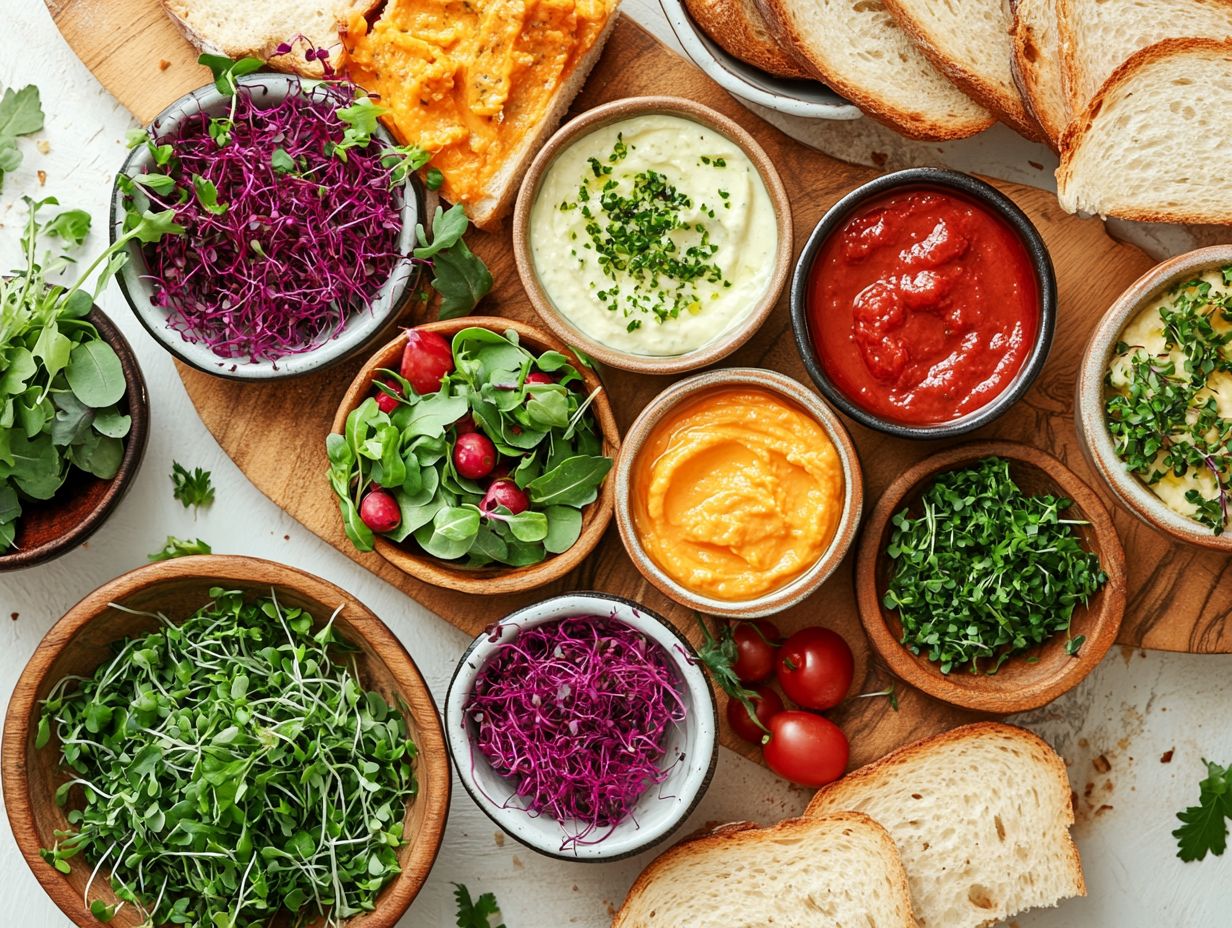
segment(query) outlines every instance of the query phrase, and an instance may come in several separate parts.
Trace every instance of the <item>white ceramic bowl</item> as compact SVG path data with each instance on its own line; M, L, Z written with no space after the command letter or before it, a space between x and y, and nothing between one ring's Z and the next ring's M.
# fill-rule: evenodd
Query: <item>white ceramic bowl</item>
M204 345L190 343L169 325L167 311L153 304L148 268L140 243L135 241L127 247L129 260L117 275L120 288L139 321L162 346L181 361L198 370L229 379L249 381L264 381L306 375L358 354L371 344L388 336L417 272L409 256L399 261L367 310L354 313L335 337L308 351L287 355L273 362L221 357ZM212 82L184 96L167 107L150 125L161 133L172 133L183 118L201 111L222 113L230 104ZM310 92L319 82L288 75L260 72L242 77L238 82L250 88L265 88L263 99L275 104L301 83ZM419 181L410 178L403 189L402 228L397 244L400 253L407 256L414 245L415 227L422 214ZM135 147L120 171L129 176L158 171L145 144ZM117 185L113 190L111 225L112 243L122 234L125 216L122 193ZM375 133L386 146L395 144L383 128Z
M788 115L833 120L853 120L863 116L858 108L820 82L797 80L773 76L730 55L712 40L694 23L681 0L660 0L661 6L673 31L690 59L712 79L734 96Z
M633 602L604 593L580 592L558 596L513 612L475 640L457 666L447 694L444 715L448 747L463 786L481 810L507 834L537 852L560 860L609 861L639 853L666 839L687 819L711 782L717 759L717 715L712 688L691 644L667 620ZM478 674L499 645L514 638L519 630L574 616L611 617L638 630L658 644L674 659L686 705L686 720L669 734L664 762L683 754L665 782L646 791L631 816L600 843L562 850L565 833L559 822L547 815L532 816L519 807L503 804L511 792L510 782L496 773L481 754L471 750L472 728L463 713Z

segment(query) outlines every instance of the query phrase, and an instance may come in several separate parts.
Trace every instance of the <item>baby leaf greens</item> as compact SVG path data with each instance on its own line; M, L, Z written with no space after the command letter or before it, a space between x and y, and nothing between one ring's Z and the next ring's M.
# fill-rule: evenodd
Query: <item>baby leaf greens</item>
M149 555L148 560L152 562L164 561L186 556L212 554L212 547L201 539L187 540L168 535L162 549Z
M500 910L494 895L486 892L473 901L469 890L465 885L454 883L457 911L456 923L459 928L505 928L504 924L494 925L493 920L500 917Z
M1062 517L1072 501L1054 496L1025 496L1010 475L1008 460L993 457L969 467L941 474L923 495L918 518L906 508L894 516L892 538L886 552L896 570L883 599L884 607L897 612L903 627L902 643L914 654L925 653L945 674L956 668L995 673L1007 659L1065 632L1070 653L1076 653L1082 640L1068 637L1074 609L1088 601L1107 579L1096 556L1083 548L1072 527L1086 523Z
M186 509L190 507L196 508L212 505L215 495L210 472L198 467L190 471L174 460L170 477L174 486L173 495Z
M377 893L396 875L407 805L416 796L415 751L402 714L377 692L365 692L350 645L336 636L332 620L314 629L314 617L271 596L257 599L215 588L210 602L180 625L159 614L154 632L118 643L115 655L88 678L68 677L56 684L44 703L35 746L41 750L53 740L71 777L55 794L58 804L74 799L67 828L42 856L59 871L69 873L74 865L110 872L110 884L121 901L114 910L95 898L91 910L105 921L126 905L135 907L147 925L190 925L214 928L259 928L283 908L293 913L293 925L324 914L327 927L374 908Z
M6 88L0 98L0 190L6 173L15 170L22 162L22 153L17 141L19 137L30 135L42 129L44 120L38 87L31 84L17 90Z
M1224 767L1205 760L1208 776L1200 782L1199 804L1176 814L1182 825L1172 833L1178 842L1178 857L1183 861L1203 860L1208 852L1219 857L1226 851L1227 836L1227 820L1232 817L1232 767Z

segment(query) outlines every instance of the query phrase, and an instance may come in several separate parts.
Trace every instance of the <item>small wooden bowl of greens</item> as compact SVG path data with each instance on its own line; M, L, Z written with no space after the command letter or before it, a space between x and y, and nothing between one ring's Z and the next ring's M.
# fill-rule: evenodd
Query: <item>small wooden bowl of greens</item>
M434 322L410 329L378 351L358 373L339 406L327 443L329 477L348 539L360 550L373 550L402 571L426 583L468 593L501 594L534 589L566 575L596 548L614 512L614 481L609 474L621 440L602 382L588 362L548 333L524 323L497 317L471 317Z
M859 615L874 649L897 676L931 696L957 706L999 715L1039 708L1077 685L1099 662L1116 639L1127 597L1124 553L1109 514L1097 494L1058 460L1030 446L994 441L963 445L943 451L909 468L885 491L867 520L857 552L855 576Z
M389 928L398 922L429 874L440 845L449 803L450 769L436 706L414 663L394 634L362 604L334 585L289 567L249 557L186 557L133 570L86 596L50 630L18 680L5 720L1 760L5 803L15 839L31 870L60 909L80 928L96 928L100 918L122 928L148 924L269 924L327 928L352 918L365 928Z

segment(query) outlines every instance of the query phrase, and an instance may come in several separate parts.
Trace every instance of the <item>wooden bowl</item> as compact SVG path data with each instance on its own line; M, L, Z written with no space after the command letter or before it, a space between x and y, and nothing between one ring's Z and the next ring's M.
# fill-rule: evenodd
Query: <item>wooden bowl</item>
M854 542L863 509L863 479L855 447L839 416L807 387L777 371L751 368L730 368L704 372L674 383L650 402L629 429L616 466L616 518L621 539L634 565L645 579L674 601L706 614L737 619L746 619L775 614L799 603L812 594L832 575ZM758 388L779 395L817 421L834 444L844 473L843 512L833 539L815 564L786 585L750 600L728 601L701 595L677 582L658 565L642 545L633 517L633 470L638 455L660 421L677 405L707 392L733 387Z
M676 374L708 366L733 353L751 337L771 313L787 282L793 251L793 228L789 197L770 158L746 130L728 117L689 99L667 96L625 98L600 105L569 121L551 137L536 156L519 189L512 225L513 252L522 284L540 319L564 342L578 346L603 364L638 373L663 375ZM542 178L560 151L585 135L613 123L639 116L661 114L686 118L715 131L737 145L757 169L771 199L776 214L778 239L773 270L764 294L740 324L723 335L685 354L664 356L640 355L614 349L594 339L570 323L558 310L540 283L531 251L530 215Z
M119 468L114 478L104 480L74 468L65 483L50 501L22 501L23 513L19 519L14 548L7 553L0 553L0 572L21 569L54 559L79 546L99 528L124 497L137 473L144 455L149 431L149 403L144 377L131 347L117 326L101 310L94 308L86 318L117 353L128 388L119 405L121 411L131 416L131 426Z
M89 594L51 628L19 678L5 718L2 751L2 774L5 803L14 837L32 872L67 917L80 928L97 928L98 924L81 898L91 869L75 860L72 875L63 875L41 859L39 849L53 846L56 830L69 828L64 811L52 799L58 786L68 778L59 766L56 741L39 751L34 748L41 702L57 682L69 674L90 674L111 655L109 645L122 638L154 629L156 621L113 608L108 604L184 618L208 601L210 587L220 586L258 596L274 590L281 603L309 610L320 625L341 605L345 606L334 622L339 634L359 649L357 663L365 685L382 693L389 701L404 700L408 730L419 749L418 771L419 794L408 808L405 833L411 837L398 856L403 871L379 894L375 911L350 921L354 928L393 928L417 894L437 857L448 809L451 785L449 764L436 705L413 661L393 633L361 603L336 586L304 572L264 560L230 556L197 556L144 566L123 575ZM142 921L133 906L125 906L110 924L119 928L136 928ZM90 896L115 904L105 870L94 881Z
M614 481L610 473L600 488L598 499L584 509L581 535L572 547L537 564L519 568L499 567L465 568L414 550L410 545L400 545L378 535L375 540L375 552L397 568L423 582L467 593L501 595L537 588L560 578L579 564L595 549L611 521L614 505ZM606 394L595 371L581 363L569 347L541 329L507 318L474 316L429 323L416 327L423 331L437 333L449 340L464 328L479 327L499 332L514 329L523 345L537 353L552 349L565 354L584 379L587 392L601 391L590 406L602 433L604 455L615 458L620 447L619 431ZM332 433L343 434L347 415L372 394L377 371L383 369L397 370L406 341L405 332L380 349L359 371L340 403L331 428Z
M874 650L897 676L933 697L964 708L998 714L1010 714L1040 707L1071 689L1090 673L1115 641L1124 612L1126 597L1126 574L1123 550L1109 514L1097 494L1058 460L1032 447L1010 442L992 441L961 445L931 456L902 473L884 492L867 521L856 553L855 586L860 618ZM915 655L900 643L902 627L896 614L881 605L892 574L892 563L884 553L891 535L893 516L904 508L914 508L938 474L968 465L993 455L1010 461L1010 473L1027 495L1055 494L1073 500L1069 515L1090 524L1074 527L1084 548L1097 554L1108 579L1087 605L1075 611L1070 633L1087 638L1076 656L1066 654L1064 635L1057 634L1041 647L1009 659L996 674L972 674L963 669L945 675L925 654ZM1039 657L1037 662L1027 663L1030 656Z
M1172 286L1197 276L1207 270L1232 264L1232 245L1224 244L1195 250L1161 263L1134 282L1110 307L1092 332L1083 353L1076 386L1075 421L1083 452L1092 468L1101 478L1120 505L1140 520L1174 541L1232 554L1232 530L1217 536L1208 528L1170 509L1135 475L1126 468L1117 453L1105 422L1105 376L1123 331L1147 305Z

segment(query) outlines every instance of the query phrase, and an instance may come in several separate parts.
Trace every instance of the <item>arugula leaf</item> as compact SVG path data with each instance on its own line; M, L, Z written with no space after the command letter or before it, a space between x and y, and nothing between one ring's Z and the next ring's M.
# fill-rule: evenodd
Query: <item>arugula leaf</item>
M456 245L461 239L469 226L469 222L461 205L456 204L446 211L437 205L432 224L432 234L430 242L422 224L416 226L416 236L421 245L413 251L413 256L422 260L431 259L441 252Z
M17 169L22 160L22 154L17 142L18 138L42 130L44 123L44 115L41 108L38 86L31 84L17 90L6 88L0 100L0 190L2 190L5 173Z
M1204 859L1208 852L1218 857L1225 852L1227 840L1227 819L1232 818L1232 767L1222 767L1217 764L1203 760L1207 767L1207 777L1200 782L1199 804L1176 814L1182 825L1171 833L1178 840L1178 857L1185 862Z
M196 197L206 211L213 215L221 215L227 212L229 206L224 203L220 204L217 200L218 192L216 186L210 181L198 175L193 175L192 181Z
M377 131L380 116L388 112L387 108L375 103L370 96L362 95L355 98L351 105L337 109L338 118L347 125L341 141L332 145L331 154L345 161L347 151L352 148L365 147L371 142L373 134Z
M173 483L173 496L186 509L190 507L198 509L203 506L209 506L214 502L215 493L210 472L198 467L190 471L174 460L170 477Z
M264 67L264 62L259 58L251 57L235 60L225 56L202 53L198 59L198 63L210 69L217 90L222 94L229 97L235 95L238 78L257 71Z
M455 204L446 212L438 206L433 217L431 242L422 224L416 226L416 236L421 245L412 251L415 258L431 262L434 274L430 284L441 296L440 319L448 319L467 315L490 290L493 284L492 276L483 261L472 253L462 238L468 227L469 222L460 204Z
M597 497L597 488L612 467L612 459L600 456L579 456L567 459L543 475L530 482L528 489L532 502L544 506L558 506L562 505L577 506L587 505Z
M494 925L493 918L501 916L499 908L493 893L482 894L477 900L472 901L470 893L466 886L459 883L454 883L457 909L456 928L505 928L504 924Z
M91 226L91 217L89 213L81 209L65 210L56 216L44 227L44 233L63 239L73 245L82 245L88 236Z
M186 556L212 554L211 546L199 538L194 540L185 540L169 535L162 549L149 555L148 560L152 562L159 562Z

